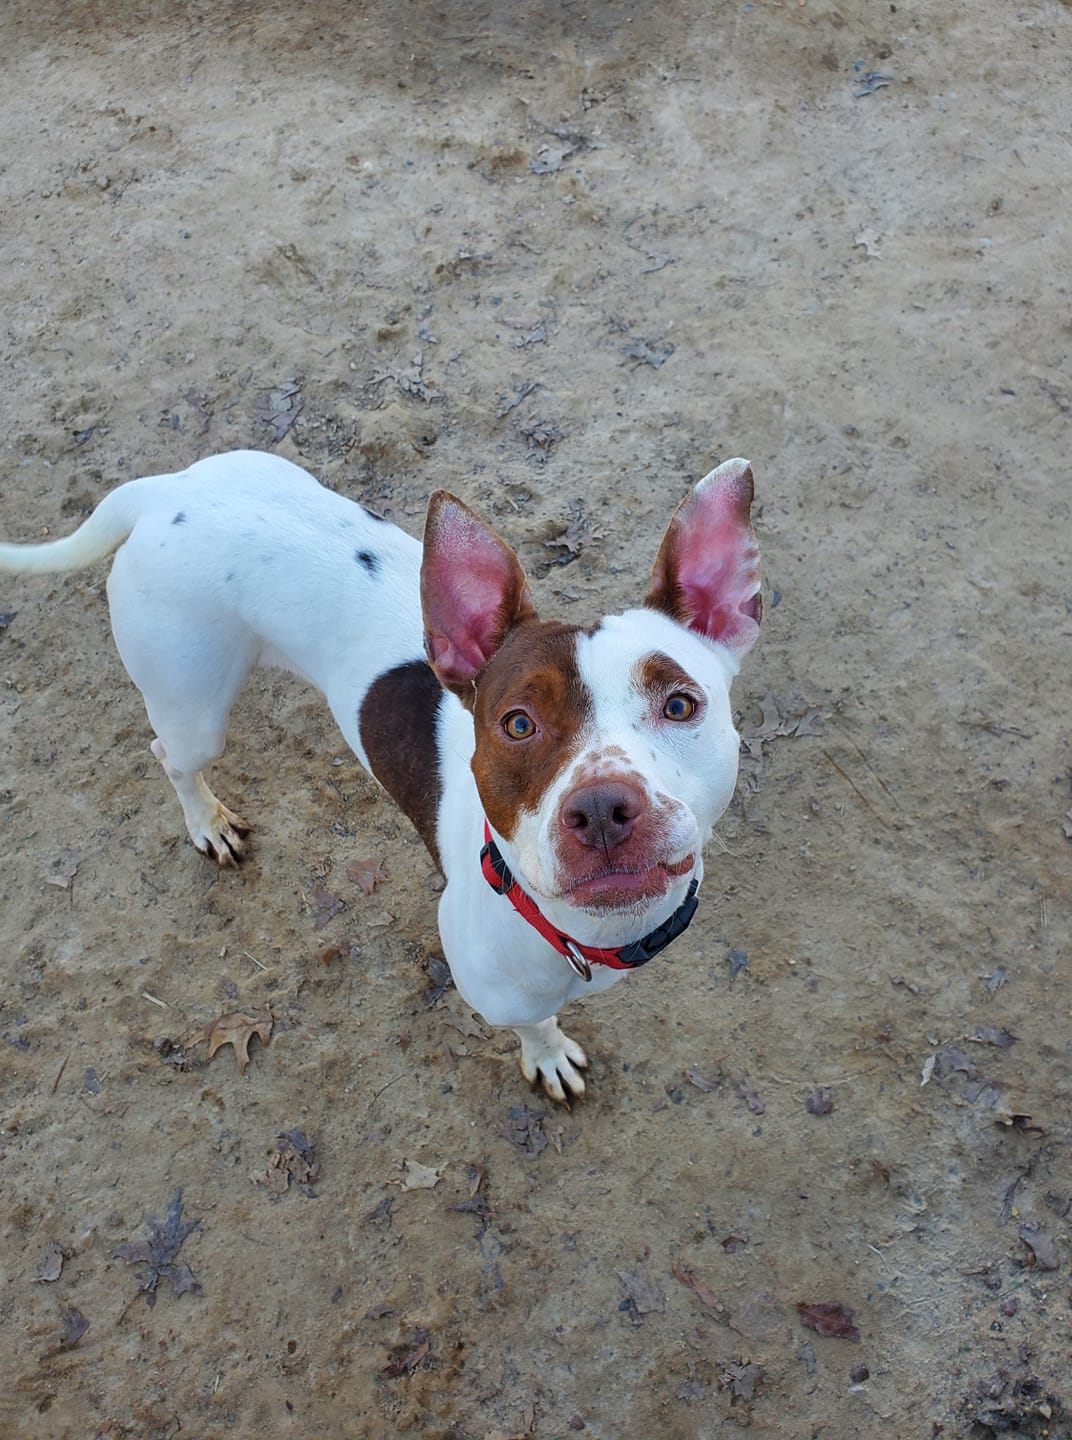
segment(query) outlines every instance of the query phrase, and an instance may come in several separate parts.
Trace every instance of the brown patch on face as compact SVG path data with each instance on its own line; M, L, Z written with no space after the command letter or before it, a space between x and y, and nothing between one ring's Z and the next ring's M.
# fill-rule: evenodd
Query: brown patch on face
M591 697L577 667L576 642L582 627L532 620L515 625L496 654L478 677L473 708L477 742L472 768L489 822L507 839L512 837L522 811L534 812L555 778L577 751L579 736L591 712ZM536 724L536 733L527 740L510 739L501 722L515 710L524 710Z
M653 652L644 658L634 669L634 679L644 694L650 697L659 708L672 693L684 692L698 702L702 701L703 690L696 680L669 656L661 652Z
M369 689L358 712L358 729L372 772L416 828L437 866L441 869L436 830L441 791L436 740L436 717L445 692L427 662L416 660L396 667L379 676Z

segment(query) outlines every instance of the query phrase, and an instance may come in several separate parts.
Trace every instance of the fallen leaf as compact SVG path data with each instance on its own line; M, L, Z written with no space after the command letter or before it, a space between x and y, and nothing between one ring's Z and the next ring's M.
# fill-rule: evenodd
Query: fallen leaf
M797 1307L803 1325L814 1330L822 1336L860 1342L860 1331L851 1323L854 1315L853 1310L835 1302L820 1302L816 1303L798 1302Z
M672 1267L672 1273L675 1279L694 1292L704 1308L722 1312L724 1308L704 1281L689 1267L675 1262Z
M520 432L527 442L528 450L542 465L550 452L552 445L564 438L564 434L555 423L534 417L520 426Z
M440 956L434 954L429 956L425 968L431 982L423 993L424 1004L429 1008L434 1007L448 990L453 987L453 979L447 962Z
M731 981L735 980L740 972L748 966L748 953L742 950L734 948L729 951L726 958L729 962L729 977Z
M580 508L564 529L557 535L544 541L547 548L564 550L570 558L580 555L583 551L604 538L604 532L595 528L587 519Z
M46 877L47 883L68 891L72 890L73 880L77 874L80 863L80 857L78 851L71 849L67 849L49 862L49 872Z
M977 1078L979 1073L977 1069L965 1053L951 1046L943 1046L936 1052L935 1059L936 1063L934 1071L936 1078L943 1079L957 1072L963 1073L970 1079Z
M805 1103L806 1110L811 1114L818 1116L825 1116L831 1113L835 1107L829 1091L826 1087L818 1087L809 1094Z
M434 1188L441 1178L439 1169L429 1167L407 1158L404 1162L404 1169L405 1173L402 1185L402 1190L427 1189Z
M765 1104L756 1091L748 1088L743 1080L737 1085L735 1093L737 1097L744 1100L750 1112L758 1116L765 1114Z
M627 358L635 360L638 364L646 364L654 368L660 368L674 352L675 347L670 342L649 342L642 339L638 339L623 347L623 353Z
M1010 1031L979 1023L975 1028L973 1037L977 1042L993 1045L1001 1049L1009 1049L1015 1042L1017 1037Z
M339 897L324 889L314 891L314 929L318 931L324 928L335 915L346 909L345 903Z
M693 1065L685 1070L685 1076L692 1084L705 1093L710 1093L716 1090L723 1080L724 1076L719 1067L715 1067L714 1073L706 1074Z
M164 1278L170 1282L172 1294L177 1297L187 1293L202 1293L188 1265L175 1263L178 1253L187 1236L201 1225L201 1220L182 1221L182 1188L174 1192L163 1222L150 1215L145 1222L149 1232L148 1240L125 1243L116 1247L112 1257L146 1266L139 1279L139 1293L145 1293L150 1309L155 1305L157 1287Z
M577 137L570 137L558 146L552 146L545 143L539 146L536 155L530 162L529 169L531 173L539 175L554 173L561 169L563 161L584 147Z
M2 612L0 615L0 629L4 629L8 627L16 617L17 612Z
M371 858L354 862L347 868L347 875L350 880L355 883L364 895L371 896L374 892L377 885L388 878L381 859Z
M765 1377L765 1372L762 1366L750 1362L736 1361L729 1364L718 1382L720 1389L730 1388L731 1398L731 1406L741 1402L750 1403L755 1397L756 1388Z
M317 1179L320 1167L314 1158L313 1145L298 1127L291 1131L278 1134L276 1148L269 1154L266 1172L251 1174L251 1181L266 1188L273 1197L280 1195L288 1189L292 1180L301 1185L310 1185Z
M385 1196L374 1209L366 1213L363 1218L369 1223L390 1227L392 1218L391 1214L394 1202L394 1196Z
M1025 1265L1043 1271L1054 1271L1060 1267L1060 1260L1056 1244L1052 1237L1039 1226L1026 1222L1020 1226L1019 1235L1027 1250Z
M867 258L881 258L881 250L879 244L879 236L873 229L865 227L858 232L854 239L854 247L861 247L865 249Z
M642 1268L638 1267L634 1272L618 1272L625 1289L625 1297L619 1306L619 1310L628 1313L633 1324L637 1326L643 1324L643 1317L650 1313L659 1313L665 1310L666 1298L656 1281L645 1272Z
M47 1247L39 1263L37 1272L34 1278L35 1282L52 1282L59 1278L66 1257L61 1247L54 1243Z
M273 1029L274 1019L270 1010L266 1009L253 1015L238 1011L222 1015L190 1043L194 1044L206 1039L208 1044L208 1060L212 1059L217 1051L224 1045L229 1044L233 1046L239 1071L244 1074L250 1062L248 1047L253 1036L257 1035L264 1046L268 1044Z
M72 1306L64 1309L61 1313L61 1337L59 1343L59 1350L69 1350L75 1347L88 1328L89 1322L79 1310Z
M508 1126L501 1128L499 1133L524 1151L527 1155L537 1155L548 1145L548 1138L543 1132L544 1113L530 1108L524 1104L510 1108Z
M426 1331L421 1330L415 1336L416 1344L404 1354L383 1368L380 1372L381 1379L393 1379L412 1372L428 1354L430 1349L430 1343Z

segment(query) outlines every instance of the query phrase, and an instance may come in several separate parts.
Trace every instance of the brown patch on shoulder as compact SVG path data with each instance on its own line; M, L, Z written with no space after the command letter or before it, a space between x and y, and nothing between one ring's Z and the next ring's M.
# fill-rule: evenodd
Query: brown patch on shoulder
M442 786L439 774L435 723L445 692L426 661L416 660L397 666L378 677L367 692L358 713L359 733L374 775L414 825L437 865L441 867L436 830Z
M491 661L477 677L473 710L476 729L476 748L472 769L489 821L507 840L514 834L520 813L535 811L552 782L578 750L580 734L591 713L592 699L578 668L576 646L582 627L531 619L515 626ZM525 710L537 724L533 738L519 741L508 737L501 722L515 710Z

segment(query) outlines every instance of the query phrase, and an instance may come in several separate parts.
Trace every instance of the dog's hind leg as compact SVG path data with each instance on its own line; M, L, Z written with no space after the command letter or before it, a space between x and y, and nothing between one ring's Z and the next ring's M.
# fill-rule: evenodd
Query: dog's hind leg
M169 603L156 603L143 594L134 597L121 585L109 585L114 637L125 667L142 694L155 737L151 747L176 791L193 844L223 867L236 865L244 855L251 827L213 794L201 773L223 754L227 723L232 704L257 655L258 642L237 617L229 614L198 612Z

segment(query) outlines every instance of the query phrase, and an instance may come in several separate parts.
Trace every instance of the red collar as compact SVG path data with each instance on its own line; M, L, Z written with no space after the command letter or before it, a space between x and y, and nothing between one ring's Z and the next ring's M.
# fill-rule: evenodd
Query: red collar
M561 933L543 916L535 902L520 886L507 866L491 835L490 827L485 819L484 829L485 843L480 853L483 876L496 892L505 896L517 912L560 954L564 956L577 975L587 982L592 978L591 964L597 964L618 970L638 968L659 953L687 928L697 908L698 879L693 878L682 904L664 923L638 941L616 949L605 949L584 945Z

